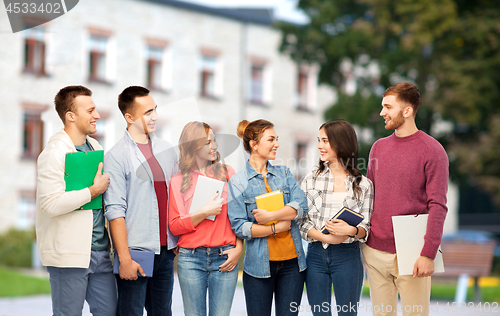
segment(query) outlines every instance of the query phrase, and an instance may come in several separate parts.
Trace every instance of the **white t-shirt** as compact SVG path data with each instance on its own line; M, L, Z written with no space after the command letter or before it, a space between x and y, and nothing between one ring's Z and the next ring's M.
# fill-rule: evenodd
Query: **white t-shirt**
M328 204L331 205L331 208L327 210L329 214L328 214L327 218L328 220L332 218L334 216L344 207L343 203L348 194L348 192L333 192L332 199Z

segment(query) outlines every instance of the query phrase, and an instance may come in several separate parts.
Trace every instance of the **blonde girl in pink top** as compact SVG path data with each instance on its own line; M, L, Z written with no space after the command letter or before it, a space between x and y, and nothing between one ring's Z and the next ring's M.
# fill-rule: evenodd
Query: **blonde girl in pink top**
M170 186L169 205L169 227L174 235L178 235L179 257L177 268L184 306L184 315L207 315L207 290L209 315L230 315L231 307L238 276L238 262L243 248L242 241L236 237L231 229L227 214L227 183L225 184L221 199L216 199L216 194L199 210L189 213L190 208L198 177L201 175L227 182L234 172L231 167L220 163L220 155L217 150L218 146L215 136L209 125L202 122L190 122L184 127L179 140L179 167L181 171L172 177ZM215 220L206 219L210 215L215 215Z

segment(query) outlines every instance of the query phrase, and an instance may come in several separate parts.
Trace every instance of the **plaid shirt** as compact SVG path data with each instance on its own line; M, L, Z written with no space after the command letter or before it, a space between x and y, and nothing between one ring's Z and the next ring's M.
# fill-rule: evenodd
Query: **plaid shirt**
M305 213L303 218L297 222L303 239L310 243L317 240L306 236L312 227L320 230L328 219L329 214L335 214L340 210L331 210L332 206L334 183L334 177L328 167L314 179L317 168L306 175L301 184L301 189L305 192L308 202L309 212ZM366 242L369 232L370 223L369 223L373 210L374 191L372 182L367 178L364 175L359 185L362 192L359 200L355 199L352 184L355 177L348 175L345 180L347 195L343 202L343 206L347 207L353 211L358 213L364 216L364 220L357 226L366 229L366 236L360 239L354 238L349 238L343 243L351 243L357 240L361 242ZM323 243L323 247L326 248L328 244Z

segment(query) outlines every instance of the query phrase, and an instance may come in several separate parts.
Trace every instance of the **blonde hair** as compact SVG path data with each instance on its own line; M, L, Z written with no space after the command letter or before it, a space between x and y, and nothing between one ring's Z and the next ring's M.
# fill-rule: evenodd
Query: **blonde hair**
M185 192L192 186L190 172L196 162L196 157L198 150L206 144L207 138L211 129L209 125L203 122L194 121L186 124L181 133L179 140L179 148L180 152L179 157L179 168L183 177L181 187L181 193ZM225 182L228 177L227 166L221 163L220 162L220 154L217 150L217 156L215 160L211 162L210 168L213 173L215 178Z
M263 119L259 119L251 122L244 120L239 123L237 127L237 136L242 139L245 151L250 154L252 149L250 145L250 139L258 143L262 137L263 133L268 129L274 127L274 124L268 121Z

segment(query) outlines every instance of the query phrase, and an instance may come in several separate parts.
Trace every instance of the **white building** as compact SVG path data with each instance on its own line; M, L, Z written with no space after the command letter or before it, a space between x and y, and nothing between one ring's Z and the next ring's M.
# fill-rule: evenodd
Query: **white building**
M334 102L334 94L329 88L317 86L318 66L305 64L298 66L287 56L278 52L282 34L272 27L272 14L269 10L241 9L217 9L171 0L85 0L61 17L34 28L13 34L5 12L0 11L0 83L2 99L3 120L0 126L0 232L10 227L31 228L34 223L36 172L36 158L50 137L62 127L53 105L54 95L64 86L81 84L93 90L93 98L101 115L96 136L107 151L123 136L125 122L117 106L117 96L128 85L148 86L159 107L159 135L175 144L184 123L196 119L202 119L211 125L217 133L235 135L237 123L241 120L268 119L274 123L280 140L277 163L288 165L299 179L316 163L316 133L323 120L323 110ZM238 170L245 164L242 146L224 160ZM23 18L23 24L37 23L38 16L30 15ZM295 163L302 159L301 169ZM220 136L227 142L232 137ZM234 148L225 148L228 155Z

